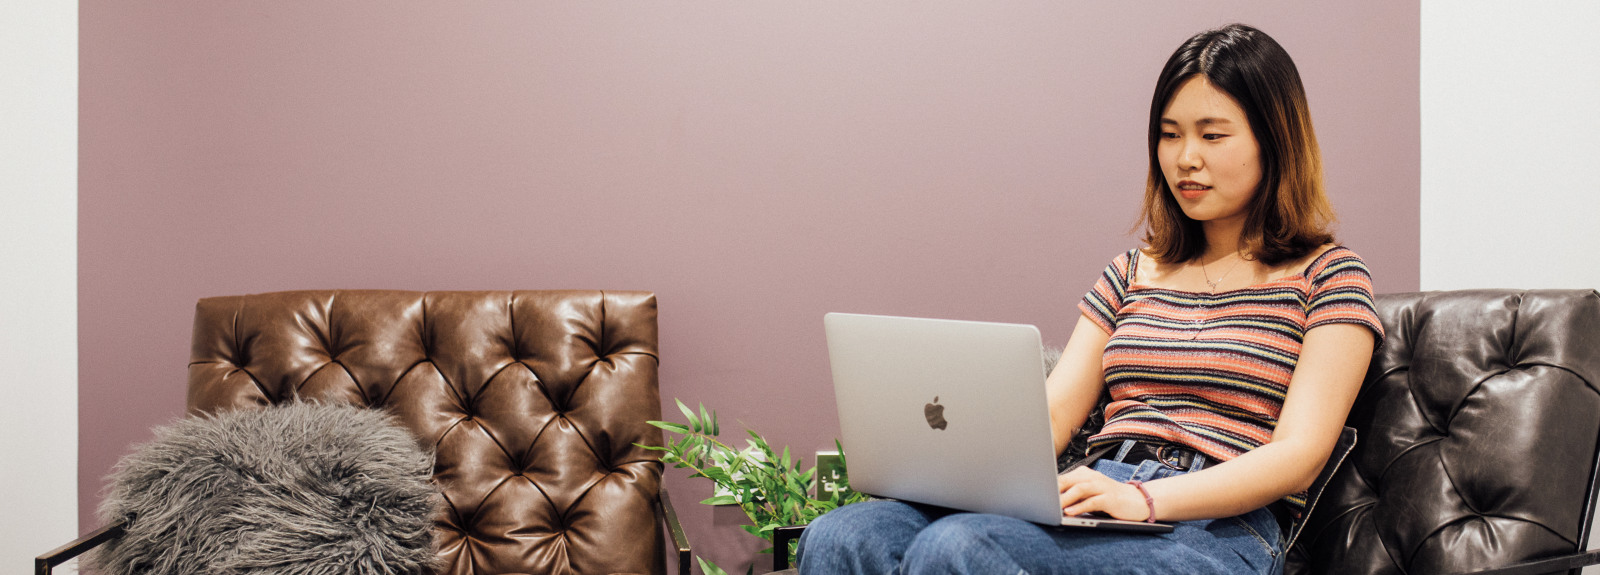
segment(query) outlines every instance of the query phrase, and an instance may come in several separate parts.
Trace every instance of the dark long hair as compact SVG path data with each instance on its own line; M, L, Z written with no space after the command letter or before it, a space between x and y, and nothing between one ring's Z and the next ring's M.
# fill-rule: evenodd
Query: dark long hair
M1327 229L1335 218L1324 192L1320 155L1303 86L1296 67L1287 52L1266 33L1239 23L1195 34L1174 52L1161 71L1151 104L1148 135L1149 173L1140 221L1145 228L1145 241L1159 261L1181 263L1193 260L1205 253L1206 241L1199 222L1186 216L1172 194L1157 157L1163 112L1180 86L1191 77L1199 75L1230 96L1242 107L1259 146L1263 177L1247 208L1247 217L1241 238L1247 255L1270 266L1297 259L1334 239Z

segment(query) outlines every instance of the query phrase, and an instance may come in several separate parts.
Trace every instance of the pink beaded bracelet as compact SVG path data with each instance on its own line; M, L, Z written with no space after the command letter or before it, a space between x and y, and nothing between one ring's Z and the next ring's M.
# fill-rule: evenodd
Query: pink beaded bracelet
M1149 510L1149 515L1145 521L1148 523L1155 523L1155 509L1153 499L1140 480L1130 480L1127 483L1135 487L1144 497Z

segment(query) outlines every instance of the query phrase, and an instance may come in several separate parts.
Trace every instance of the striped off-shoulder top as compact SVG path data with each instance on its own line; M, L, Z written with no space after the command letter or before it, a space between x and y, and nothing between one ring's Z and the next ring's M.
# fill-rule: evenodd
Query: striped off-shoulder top
M1347 322L1371 328L1380 345L1384 334L1374 306L1370 273L1359 255L1339 245L1316 257L1302 273L1243 288L1210 294L1158 288L1132 282L1142 253L1136 249L1116 257L1079 305L1081 312L1111 335L1103 356L1104 375L1110 396L1101 433L1090 438L1091 449L1129 439L1187 445L1218 461L1226 461L1270 441L1307 331L1321 325ZM1304 505L1303 495L1287 499L1296 508Z

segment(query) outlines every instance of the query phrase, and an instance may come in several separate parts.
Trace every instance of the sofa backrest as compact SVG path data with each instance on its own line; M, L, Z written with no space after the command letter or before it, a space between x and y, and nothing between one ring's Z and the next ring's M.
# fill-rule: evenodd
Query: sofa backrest
M1324 491L1289 559L1289 573L1450 573L1506 565L1533 558L1572 552L1586 545L1592 514L1600 422L1600 295L1592 290L1481 290L1380 295L1376 302L1388 339L1377 351L1347 424L1357 430L1358 444Z
M662 573L661 531L653 509L662 474L658 456L633 444L661 445L660 431L644 422L660 418L656 310L654 294L642 292L554 291L444 292L369 291L301 291L203 299L197 305L189 373L188 406L191 413L258 407L300 398L381 408L397 416L425 448L436 451L435 479L449 506L436 525L444 573Z

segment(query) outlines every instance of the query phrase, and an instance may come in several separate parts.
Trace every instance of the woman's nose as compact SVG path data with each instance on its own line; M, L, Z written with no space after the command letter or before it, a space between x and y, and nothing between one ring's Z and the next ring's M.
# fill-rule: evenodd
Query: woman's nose
M1179 168L1188 171L1198 170L1203 163L1198 152L1196 144L1188 139L1184 139L1180 145L1177 157L1177 164Z

